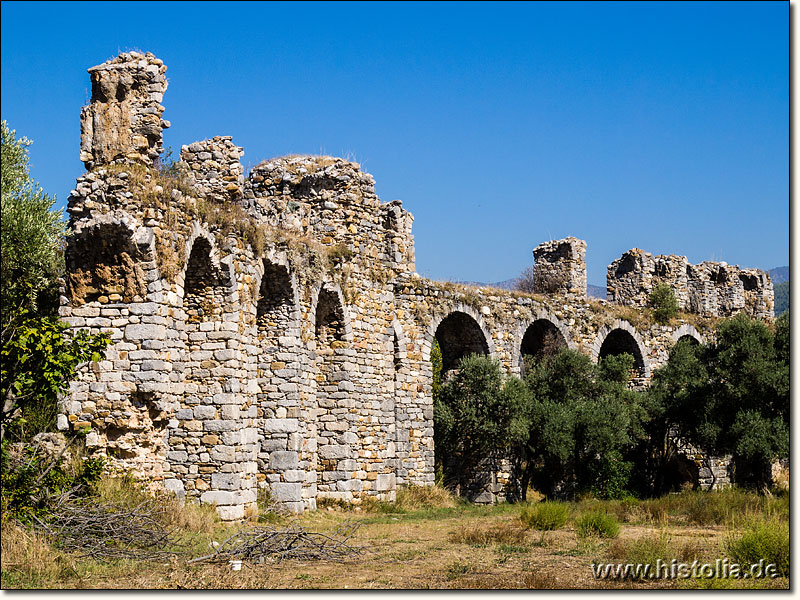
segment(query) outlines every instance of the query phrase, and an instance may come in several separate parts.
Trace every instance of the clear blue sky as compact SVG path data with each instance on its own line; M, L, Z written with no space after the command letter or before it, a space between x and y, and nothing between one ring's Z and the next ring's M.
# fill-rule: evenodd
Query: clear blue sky
M544 240L574 235L587 241L588 282L604 286L606 266L628 248L686 255L692 263L710 259L767 269L789 263L789 4L784 2L479 4L37 3L2 2L2 117L20 134L32 138L33 175L62 207L83 166L79 159L79 112L89 95L88 68L131 48L151 51L168 65L164 116L174 124L165 134L165 144L178 151L182 143L227 134L245 149L244 165L290 153L325 153L353 158L375 176L382 201L400 199L413 214L418 273L438 279L497 281L513 277L532 262L531 249Z

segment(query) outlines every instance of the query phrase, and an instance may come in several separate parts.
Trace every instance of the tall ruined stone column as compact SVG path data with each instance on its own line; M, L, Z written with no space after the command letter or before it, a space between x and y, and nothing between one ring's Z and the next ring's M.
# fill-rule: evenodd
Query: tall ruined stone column
M162 150L162 130L171 125L160 117L165 109L160 103L167 86L165 74L167 68L162 61L150 53L129 52L89 69L92 86L91 103L81 110L81 145L80 158L88 169L107 164L119 159L125 159L151 166Z
M554 240L543 243L536 247L533 252L535 262L534 269L534 292L547 295L565 295L585 298L587 293L587 282L585 257L586 249L586 242L573 237L569 237L561 240Z

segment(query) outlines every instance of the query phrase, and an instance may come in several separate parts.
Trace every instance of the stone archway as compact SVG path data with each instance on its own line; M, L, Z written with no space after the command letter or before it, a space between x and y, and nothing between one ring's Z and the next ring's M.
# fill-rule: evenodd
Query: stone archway
M592 359L597 362L606 356L627 353L633 355L635 374L632 383L637 386L643 385L650 376L650 367L646 352L644 343L641 337L632 325L626 321L616 320L612 326L605 326L599 332L592 349Z
M76 229L73 235L69 237L65 254L66 272L66 290L73 306L98 301L102 304L143 302L147 297L146 278L141 266L143 262L152 259L152 243L147 243L152 236L143 236L149 239L141 244L137 242L137 236L130 218L124 216L120 219L112 218L96 221L85 227Z
M441 381L445 382L456 373L462 358L472 355L494 355L491 338L478 315L468 307L460 306L453 309L437 322L431 323L432 343L438 343L441 353ZM450 456L438 449L434 449L434 462L442 471L445 486L452 489L457 493L478 502L492 502L496 500L498 492L502 486L497 483L498 470L496 457L488 457L485 463L465 474L464 467L455 456ZM434 432L438 425L434 422Z
M491 354L486 335L481 326L475 318L467 313L459 310L455 310L442 319L438 324L435 330L434 336L439 345L442 355L442 374L446 373L456 369L460 360L466 356L473 354Z
M273 496L282 499L285 507L298 512L302 510L301 497L302 484L293 473L300 463L298 444L292 442L286 428L296 421L301 412L299 377L301 341L299 333L299 311L295 277L285 263L264 257L257 268L256 331L258 390L257 394L263 442L259 444L257 455L258 471L267 477Z
M705 338L695 327L689 324L684 324L673 332L672 337L673 341L677 342L685 339L697 344L705 344Z
M546 317L540 317L528 324L525 328L519 344L519 355L516 364L521 375L524 375L525 365L525 357L530 357L534 360L540 360L545 357L553 355L564 349L571 347L565 328L560 324Z
M177 472L177 478L185 480L187 495L200 495L207 490L216 489L219 472L236 462L235 449L224 441L221 432L206 430L207 423L221 418L223 409L231 410L219 404L226 390L225 361L229 358L226 351L228 332L223 332L223 318L231 286L225 272L217 260L213 239L210 235L197 235L187 244L188 258L184 272L179 277L179 289L181 306L185 317L183 336L185 346L184 387L185 392L181 407L177 414L179 427L170 433L168 458L186 455L188 464L213 463L216 472Z
M314 319L317 416L317 495L349 501L362 489L361 481L355 478L357 435L348 429L348 417L356 405L349 373L348 354L350 350L350 337L342 294L338 287L331 284L323 284L318 290L312 305L312 312Z

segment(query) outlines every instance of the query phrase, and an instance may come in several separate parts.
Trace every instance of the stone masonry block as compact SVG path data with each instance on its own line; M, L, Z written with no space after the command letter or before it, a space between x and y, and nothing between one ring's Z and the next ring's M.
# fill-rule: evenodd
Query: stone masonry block
M164 339L166 331L166 329L163 325L145 324L131 324L126 326L124 335L125 339L133 341L142 340Z
M221 490L238 490L241 486L241 479L239 474L231 473L213 473L211 479L212 487Z
M237 493L228 491L206 491L201 495L200 499L202 503L215 503L220 506L234 505L239 503L239 498Z
M290 469L296 469L298 465L298 456L297 452L285 451L275 451L270 454L270 468L277 471L282 471Z
M299 483L273 483L271 486L272 497L277 501L282 502L296 502L302 500L302 485Z

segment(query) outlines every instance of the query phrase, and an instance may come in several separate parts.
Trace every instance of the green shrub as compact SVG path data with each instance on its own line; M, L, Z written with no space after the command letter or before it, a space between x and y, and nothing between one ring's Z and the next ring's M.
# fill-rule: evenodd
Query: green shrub
M590 511L582 515L575 521L575 525L578 536L582 538L594 535L609 538L614 538L619 535L620 527L616 519L612 516L602 511Z
M654 319L660 324L668 324L677 314L679 309L678 302L670 286L662 283L657 285L650 294L649 302L654 311Z
M532 506L523 508L520 517L523 523L529 528L545 531L559 529L565 525L569 517L570 511L569 507L566 503L549 501L545 501Z
M92 484L100 479L104 465L104 458L84 458L81 462L74 461L70 466L62 457L50 458L41 456L35 446L27 445L20 451L12 452L8 440L4 440L0 452L0 462L2 469L0 476L0 495L3 519L12 518L26 524L50 513L53 501L63 494L70 492L74 495L89 495L92 490Z
M627 488L633 468L633 462L623 460L618 452L612 452L607 455L601 456L600 459L590 464L588 470L595 483L590 490L598 498L606 500L620 499L629 495Z
M758 563L762 558L766 564L774 563L780 576L789 576L789 527L788 523L771 520L754 520L740 533L731 534L726 543L726 549L731 559L741 564L747 564Z

